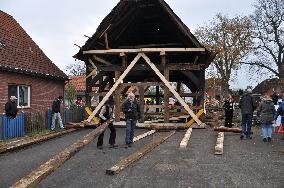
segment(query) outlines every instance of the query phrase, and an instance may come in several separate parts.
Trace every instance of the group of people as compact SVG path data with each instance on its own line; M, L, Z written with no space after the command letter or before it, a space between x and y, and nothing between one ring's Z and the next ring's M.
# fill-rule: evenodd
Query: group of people
M276 111L275 108L274 103L271 97L267 95L263 96L260 103L257 108L256 102L254 98L251 94L252 93L251 89L247 89L244 94L241 98L239 102L239 107L241 111L241 118L242 116L241 125L241 130L240 139L252 139L252 133L251 129L253 116L253 112L257 109L257 115L259 118L262 130L261 129L262 134L262 138L264 142L270 142L272 139L272 126L276 121L279 115L281 116L281 123L280 127L284 125L284 101L280 103L278 108ZM231 128L232 126L233 113L235 104L233 99L231 95L228 95L223 106L225 110L225 126Z
M135 99L135 95L131 92L129 93L128 94L127 99L122 105L122 112L125 114L126 126L125 147L127 148L132 146L134 135L134 131L136 124L137 120L140 119L140 108L136 100ZM99 115L101 122L102 123L106 122L107 119L113 119L114 117L114 103L112 98L111 97L101 109ZM116 130L112 123L113 122L109 123L108 128L110 129L110 133L109 144L110 148L115 148L118 146L115 144L116 134ZM97 146L98 150L103 148L103 142L104 132L103 132L98 137Z

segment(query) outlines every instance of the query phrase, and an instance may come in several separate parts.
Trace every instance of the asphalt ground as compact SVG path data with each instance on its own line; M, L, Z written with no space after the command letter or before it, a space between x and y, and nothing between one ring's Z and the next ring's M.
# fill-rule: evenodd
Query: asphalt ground
M85 129L86 130L81 130L70 133L57 138L56 138L43 142L23 148L22 149L0 155L0 188L5 188L10 186L24 176L45 162L65 148L73 143L77 140L82 137L91 130Z
M168 132L159 132L145 138L137 142L130 148L124 148L125 129L117 128L117 143L120 146L116 149L108 148L108 144L109 130L106 131L104 149L100 150L96 148L96 140L85 147L44 180L37 186L42 188L65 187L71 188L86 187L103 187L112 188L116 187L135 188L145 187L149 188L170 187L184 188L193 187L265 187L284 187L284 178L283 174L284 168L284 142L280 139L283 135L273 135L273 141L265 144L261 139L259 127L254 129L253 139L249 140L239 140L239 134L231 133L225 133L224 148L224 155L214 155L214 150L217 133L210 128L204 129L194 129L191 136L188 147L184 149L179 148L179 144L186 131L177 132L171 137L159 146L145 156L116 175L106 175L106 169L110 168L121 160L159 137L169 134ZM140 129L134 133L137 135L147 131Z

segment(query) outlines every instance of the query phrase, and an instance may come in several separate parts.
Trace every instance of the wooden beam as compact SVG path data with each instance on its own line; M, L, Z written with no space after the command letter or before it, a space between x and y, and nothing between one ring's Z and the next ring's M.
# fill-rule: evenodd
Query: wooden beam
M143 84L141 85L145 86L159 86L164 84L161 82L143 82L139 83L140 82L136 83L121 83L121 87L125 88L123 87L135 86Z
M115 106L115 122L121 121L120 120L120 116L121 108L120 110L121 106L120 108L121 103L120 105L121 101L120 97L121 95L121 86L118 86L116 90L115 91L115 100L114 98ZM121 74L120 71L115 71L115 80L116 82L119 78Z
M90 122L95 115L101 108L108 99L112 93L113 93L120 83L125 77L137 62L140 58L143 55L139 53L134 59L123 73L115 83L111 89L109 91L104 97L102 100L95 109L92 114L88 117L87 122Z
M91 73L86 76L86 79L92 76L96 76L97 69L93 69Z
M204 109L200 109L196 115L198 118L203 114L204 114ZM186 123L188 126L191 126L195 121L196 120L192 119Z
M191 116L196 122L199 125L203 124L194 113L184 101L174 89L165 78L156 67L144 53L141 53L142 57L144 58L146 62L154 71L165 84L174 95L176 98L185 109Z
M25 138L9 142L6 143L2 145L0 145L0 154L13 151L22 148L38 143L55 138L56 138L65 134L67 134L76 131L76 129L71 129L62 131L59 132L49 133L42 135L37 135L39 136Z
M217 139L215 149L215 155L222 155L223 153L223 148L224 136L224 132L219 132L217 136Z
M105 45L106 49L109 49L108 36L107 32L106 31L104 35L105 37Z
M186 147L188 144L188 142L192 132L192 128L188 128L188 129L185 135L180 144L180 148L186 148Z
M223 132L227 132L240 133L241 131L241 129L239 128L235 128L221 127L217 127L213 129L215 130L213 131Z
M169 89L168 87L164 87L164 122L167 123L169 122ZM164 74L165 80L168 81L169 81L169 70L166 64L165 63L166 61L165 56L162 56L162 64L165 65Z
M201 66L203 65L196 64L184 63L173 63L168 65L169 70L184 70L182 71L191 70L201 70ZM111 67L109 66L101 65L99 66L98 64L97 69L100 71L124 71L126 66L120 66L112 65ZM141 65L137 64L133 69L133 70L142 71L148 71L149 69L149 67L145 66L142 64ZM160 71L164 70L164 66L160 64L157 65L157 67Z
M97 67L92 60L92 59L89 58L89 62L93 67L93 68L97 69Z
M112 66L113 64L112 63L101 58L95 55L93 55L93 58L99 62L105 64L105 65L109 65Z
M140 120L142 124L144 121L144 87L141 83L139 86L139 104L140 102L139 106L140 110L140 115L141 119Z
M83 54L112 54L129 53L147 53L162 52L205 52L205 48L142 48L138 49L118 49L100 50L93 50L83 51Z
M120 161L115 165L109 169L106 170L106 174L111 175L117 174L118 173L127 167L131 164L138 160L145 155L151 151L162 143L170 137L176 132L174 131L171 132L166 136L158 139L151 143L138 150L138 151L132 154L126 158Z
M170 63L168 64L169 70L201 70L201 66L203 66L202 64L198 64L186 63L176 63L170 64Z
M62 165L62 164L70 158L82 148L96 138L96 136L102 133L106 128L111 121L112 120L108 120L108 121L104 123L99 127L86 135L81 139L77 140L76 142L65 149L40 166L24 177L15 183L10 187L15 188L19 188L23 187L28 188L35 187L47 176Z
M164 130L184 130L188 128L187 126L183 125L177 125L179 126L174 125L171 123L154 123L152 124L148 127L147 128L151 130L157 130L155 131Z
M133 142L139 141L139 140L144 138L155 133L157 131L154 130L150 130L152 131L147 131L147 132L137 136L133 138Z

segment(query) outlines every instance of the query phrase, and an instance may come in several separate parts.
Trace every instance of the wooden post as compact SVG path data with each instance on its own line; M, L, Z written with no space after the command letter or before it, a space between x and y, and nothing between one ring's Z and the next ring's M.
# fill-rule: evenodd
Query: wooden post
M161 87L157 86L156 87L156 95L155 99L156 101L156 105L159 105L160 103L160 97L159 88ZM159 108L156 108L156 112L159 112Z
M86 89L85 98L86 106L91 106L91 98L90 94L92 91L92 86L90 84L92 79L91 75L90 77L86 78ZM92 72L91 67L87 65L86 68L86 75L88 75Z
M176 89L179 95L181 94L181 85L182 87L181 81L178 81L177 84L177 88ZM181 112L181 109L177 109L177 112Z
M169 90L167 86L165 84L164 87L164 122L167 123L169 122ZM161 55L161 63L164 67L164 76L167 81L169 81L169 69L167 65L166 64L166 57L165 55Z
M140 107L140 111L141 123L145 122L144 121L144 87L143 83L141 83L138 85L139 89L139 96L140 102L139 100L140 105L139 103Z
M120 107L121 101L120 97L121 93L121 88L119 85L115 91L115 100L114 98L115 102L115 122L119 122L120 120L120 114L121 110ZM119 78L121 73L119 72L121 71L115 71L115 80L116 82Z

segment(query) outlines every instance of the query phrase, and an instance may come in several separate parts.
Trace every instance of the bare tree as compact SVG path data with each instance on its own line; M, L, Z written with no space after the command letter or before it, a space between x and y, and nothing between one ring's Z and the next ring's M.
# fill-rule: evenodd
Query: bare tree
M273 75L278 77L283 80L284 76L284 0L257 0L255 6L254 4L255 9L254 13L251 17L254 25L255 33L255 41L256 43L255 47L258 51L255 51L255 56L257 58L243 63L255 66L260 70L264 68L270 71Z
M232 71L239 69L241 60L243 60L251 50L253 46L252 38L253 30L251 21L249 17L245 17L237 16L231 19L226 16L219 14L218 13L210 24L206 26L198 28L195 34L205 46L216 54L216 57L211 65L214 66L213 70L215 69L217 73L216 77L222 80L225 95L228 91L229 87L229 82L232 75Z
M85 75L86 73L86 68L85 63L80 61L81 62L74 62L74 63L67 66L66 66L65 70L69 76L76 76Z

